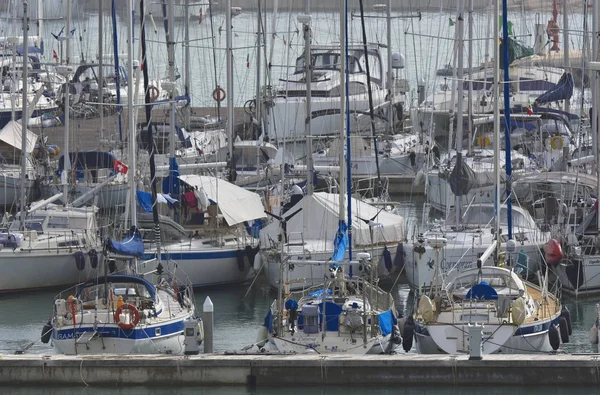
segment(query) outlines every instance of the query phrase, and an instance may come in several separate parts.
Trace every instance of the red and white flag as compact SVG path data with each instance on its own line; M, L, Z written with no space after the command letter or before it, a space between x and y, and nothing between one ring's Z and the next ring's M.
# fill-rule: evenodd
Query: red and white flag
M114 159L114 170L118 172L118 173L127 174L128 170L128 166L116 159Z
M59 63L59 58L57 53L54 49L53 51L53 57L57 63L58 61Z

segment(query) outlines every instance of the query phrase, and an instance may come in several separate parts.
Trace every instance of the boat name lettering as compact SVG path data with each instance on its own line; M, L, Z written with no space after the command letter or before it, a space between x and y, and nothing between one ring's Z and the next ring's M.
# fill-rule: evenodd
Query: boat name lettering
M468 269L473 267L473 263L468 261L453 262L449 261L444 261L440 263L441 270L444 271Z
M590 266L600 266L600 259L589 259L591 260L587 260L586 264Z
M68 332L70 333L58 333L57 338L59 340L64 340L73 339L73 332Z

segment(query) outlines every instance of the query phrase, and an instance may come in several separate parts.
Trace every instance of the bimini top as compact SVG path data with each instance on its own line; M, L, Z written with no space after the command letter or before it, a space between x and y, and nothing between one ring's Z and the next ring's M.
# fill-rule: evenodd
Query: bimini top
M226 181L215 177L194 175L181 175L179 178L191 187L204 191L210 200L217 203L220 212L227 223L230 226L244 222L266 217L263 204L259 195L237 186Z
M76 296L79 297L82 291L86 288L97 285L108 284L115 284L132 283L139 284L143 285L151 296L152 300L156 300L156 290L155 286L145 279L141 277L132 275L108 275L89 280L78 287Z
M21 123L14 121L9 121L0 131L0 142L8 145L11 147L20 151L22 147L22 127ZM27 139L26 146L26 151L29 155L34 150L35 146L38 136L34 133L26 129L26 135Z

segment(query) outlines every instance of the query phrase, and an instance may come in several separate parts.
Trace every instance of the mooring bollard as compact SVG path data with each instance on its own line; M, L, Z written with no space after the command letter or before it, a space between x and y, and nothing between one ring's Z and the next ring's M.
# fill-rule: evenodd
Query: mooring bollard
M209 296L207 296L203 305L203 314L204 336L204 353L213 353L213 330L214 322L213 318L214 306Z
M473 325L469 324L469 335L470 355L469 360L482 360L482 337L483 325L477 324Z

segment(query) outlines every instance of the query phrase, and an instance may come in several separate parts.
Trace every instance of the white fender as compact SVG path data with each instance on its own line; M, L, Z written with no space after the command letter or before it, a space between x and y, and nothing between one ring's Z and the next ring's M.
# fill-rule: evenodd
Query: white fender
M518 326L519 326L525 321L526 317L526 308L525 301L521 296L513 301L511 309L512 309L512 322Z
M434 319L435 307L431 299L426 295L422 295L419 301L418 307L418 311L420 312L423 319L426 324L431 323Z
M256 272L258 272L262 266L262 257L259 251L254 257L253 268Z
M196 337L197 342L200 343L204 340L204 333L203 322L201 321L199 321L197 326Z

